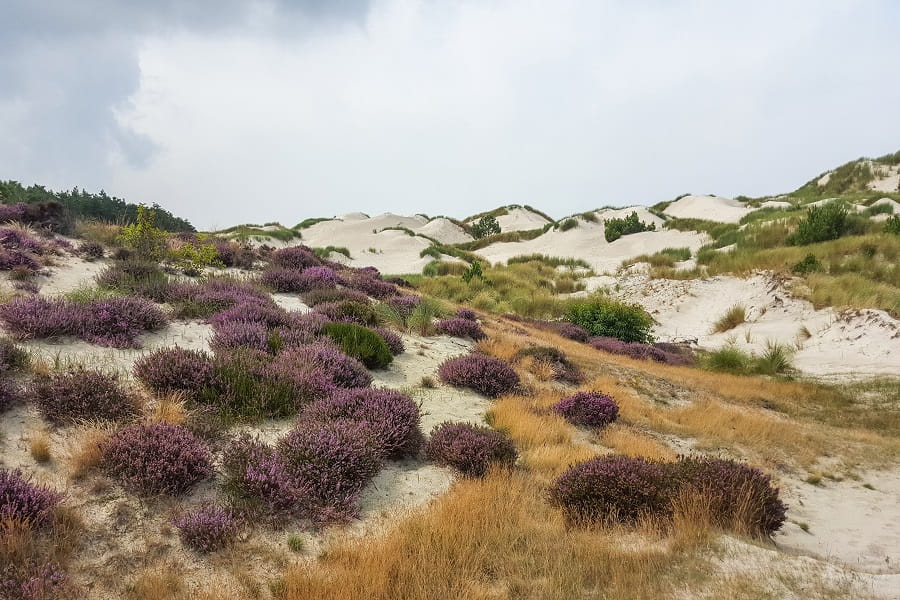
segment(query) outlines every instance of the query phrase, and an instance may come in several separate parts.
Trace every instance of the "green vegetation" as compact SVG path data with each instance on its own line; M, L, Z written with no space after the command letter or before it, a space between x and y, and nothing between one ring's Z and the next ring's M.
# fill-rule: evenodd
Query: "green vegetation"
M559 226L559 229L564 232L572 229L578 226L578 221L574 218L569 218L562 221Z
M765 351L760 355L744 351L732 344L725 346L718 350L702 353L700 357L701 366L709 370L742 375L782 375L792 372L791 360L793 353L787 346L774 342L768 342Z
M792 272L799 275L806 275L812 272L822 271L823 267L821 263L814 254L807 254L804 259L794 265L791 269Z
M168 234L163 230L155 226L156 213L154 209L148 209L145 205L138 206L136 222L123 227L119 237L120 241L124 246L133 250L138 259L144 261L159 262L166 255Z
M374 369L384 368L394 359L388 347L381 336L367 328L355 324L334 322L325 324L322 329L323 333L332 339L340 348L346 354L361 361L367 368Z
M513 257L507 260L507 265L531 262L539 262L545 265L553 267L564 266L572 268L582 268L590 270L592 266L583 259L554 257L541 254L530 254L528 255L522 255Z
M894 215L887 219L884 224L884 232L889 234L896 235L900 235L900 215Z
M78 219L98 221L117 224L124 224L136 221L138 216L138 205L108 195L102 190L97 194L89 193L76 187L69 191L56 192L39 185L33 185L26 188L16 181L0 181L0 203L9 204L22 202L27 203L58 202L63 205L73 223ZM186 220L175 216L155 203L150 207L156 214L156 223L161 229L172 232L194 232L194 227Z
M320 247L310 248L319 258L325 259L329 259L328 258L332 252L335 252L343 255L349 259L351 256L349 250L345 247L338 247L330 245L324 248Z
M652 318L642 307L636 304L628 304L601 297L597 297L587 301L576 302L570 305L565 315L565 319L581 327L594 336L612 337L627 342L652 342L650 331L653 324Z
M821 206L809 207L806 217L800 222L796 231L787 238L788 245L807 245L839 238L846 232L848 225L848 211L840 202L831 202Z
M483 215L471 228L471 233L474 238L479 239L492 235L496 235L501 233L501 229L495 216L491 215Z
M312 226L316 224L321 222L333 220L332 218L307 218L296 225L291 229L297 230L301 230Z
M263 241L267 238L277 239L282 242L289 242L295 239L302 239L302 234L298 231L286 228L266 229L256 225L249 225L248 224L235 226L221 230L216 233L241 242L245 242L251 239L255 239L258 241Z
M464 272L461 277L464 282L469 283L476 278L483 279L483 272L480 261L475 261Z
M469 242L462 243L454 245L455 248L466 251L474 251L488 246L494 243L503 242L519 242L534 239L544 233L553 224L549 224L545 228L508 232L491 235Z
M605 222L605 238L607 242L612 242L624 235L632 234L645 231L652 231L656 229L655 224L647 224L639 220L637 213L634 210L631 214L624 218L616 218L610 219Z
M622 268L627 267L637 263L643 262L648 263L653 267L660 267L673 268L676 262L684 261L691 258L691 252L689 248L683 247L681 248L666 248L656 253L650 255L644 254L623 261Z
M733 329L746 321L746 310L744 306L738 305L734 305L728 309L724 315L714 324L713 331L719 333Z

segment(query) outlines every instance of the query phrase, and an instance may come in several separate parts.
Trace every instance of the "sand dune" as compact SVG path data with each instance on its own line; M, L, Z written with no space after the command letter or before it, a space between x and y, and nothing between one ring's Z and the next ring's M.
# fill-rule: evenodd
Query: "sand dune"
M688 195L672 203L664 210L665 214L675 217L701 219L726 223L737 223L745 215L755 210L735 200L715 196L695 195Z

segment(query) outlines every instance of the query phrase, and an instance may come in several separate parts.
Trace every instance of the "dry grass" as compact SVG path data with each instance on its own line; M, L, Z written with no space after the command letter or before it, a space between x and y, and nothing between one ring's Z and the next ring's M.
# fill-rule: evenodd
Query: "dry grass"
M553 380L555 373L553 366L549 362L534 359L534 357L526 357L519 363L522 368L534 376L538 381L545 382Z
M108 245L115 245L117 242L117 238L121 232L121 226L95 221L77 220L75 226L75 236L82 239L86 240L99 242Z
M481 480L459 482L448 494L435 501L429 509L401 522L396 528L378 539L338 542L327 548L318 565L299 564L287 570L282 598L289 600L312 598L342 600L361 598L380 600L483 598L510 598L560 600L582 597L627 598L669 597L689 565L696 570L700 566L685 553L673 554L665 542L649 532L628 534L613 529L573 530L567 528L559 512L546 504L544 486L523 472L496 472Z
M29 437L28 444L29 453L36 462L43 463L48 462L51 458L50 439L49 434L43 430L33 431Z
M740 305L734 305L714 324L713 331L715 333L719 333L731 330L746 321L746 310L744 306Z
M519 351L526 347L526 343L521 343L508 336L491 336L476 343L475 349L480 352L487 354L508 362L512 362Z
M80 479L100 464L101 460L101 445L107 439L111 432L108 426L97 425L87 427L73 435L67 450L68 468L69 477L74 480Z
M537 473L547 476L557 476L571 466L597 456L598 452L590 447L583 445L566 444L544 445L522 450L520 461L523 466Z
M177 425L183 424L189 415L184 394L180 392L173 392L157 399L156 402L149 404L149 413L147 417L150 422L165 422Z
M610 448L619 454L629 456L669 462L676 459L678 453L647 434L619 424L613 424L600 432L600 442L605 446Z
M15 574L17 579L28 578L34 574L35 566L51 562L65 567L72 557L81 540L84 530L84 524L75 512L63 506L55 509L49 526L36 529L27 522L6 518L0 519L0 573L4 574L5 579Z
M554 414L539 415L531 411L529 399L517 396L506 396L496 401L487 413L486 418L491 426L506 433L513 439L519 448L534 448L539 446L564 444L570 441L570 434L571 426L562 418Z

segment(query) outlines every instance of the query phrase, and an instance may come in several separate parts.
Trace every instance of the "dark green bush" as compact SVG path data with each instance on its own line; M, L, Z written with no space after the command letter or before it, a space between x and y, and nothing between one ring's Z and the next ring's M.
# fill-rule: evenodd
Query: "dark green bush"
M393 356L383 338L376 333L364 327L350 323L326 323L323 327L323 333L331 338L341 349L346 354L361 361L366 367L372 369L383 368L393 361Z
M637 342L648 343L653 341L650 332L653 322L649 314L640 306L635 304L629 304L607 299L601 299L576 303L571 306L565 315L566 320L584 329L594 336L612 337L627 342Z
M838 202L833 202L824 205L810 208L805 219L800 222L796 231L787 238L787 242L792 245L807 245L820 242L837 239L846 232L848 225L848 210Z
M575 218L568 218L561 223L559 227L561 231L567 231L574 228L579 224Z
M624 218L614 218L606 220L605 225L605 239L611 243L622 236L645 231L651 231L655 230L655 224L647 224L639 220L637 213L634 210L631 214Z
M792 272L796 274L802 275L823 270L823 265L814 254L810 253L805 256L804 259L795 264L792 268Z
M485 215L476 223L471 227L472 234L474 238L479 239L487 236L501 233L501 229L494 215Z
M476 261L472 263L464 273L463 272L462 278L467 284L475 277L479 278L483 278L483 272L480 263Z
M900 235L900 215L893 215L886 220L884 224L884 232L896 235Z

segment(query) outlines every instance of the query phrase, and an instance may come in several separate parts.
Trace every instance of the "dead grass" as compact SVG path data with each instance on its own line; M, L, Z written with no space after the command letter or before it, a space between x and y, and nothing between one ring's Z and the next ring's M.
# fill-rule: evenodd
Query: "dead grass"
M513 362L518 352L527 346L525 343L520 343L507 336L492 336L488 338L481 340L476 344L475 349L480 352L487 354L508 362Z
M647 434L620 424L614 424L600 431L600 442L605 446L610 448L619 454L623 454L627 456L638 457L668 462L673 461L677 458L677 453L669 447Z
M449 493L434 502L430 509L406 519L379 539L340 541L328 547L317 565L300 564L290 568L285 575L282 599L341 599L402 600L426 598L434 600L465 598L512 598L554 600L599 596L610 598L669 597L688 567L698 569L698 561L684 553L672 554L665 541L648 532L627 534L613 529L568 530L559 512L546 504L544 487L524 472L496 472L481 480L458 482Z
M68 469L69 477L74 480L80 479L99 465L102 457L101 452L101 445L107 439L111 432L108 426L99 425L87 427L78 432L73 432L72 438L67 449Z
M531 470L546 476L557 476L571 466L590 459L596 456L598 451L588 446L565 443L567 444L544 445L522 450L520 461L522 465Z
M529 399L517 396L506 396L496 401L487 413L486 418L491 426L506 433L514 440L518 448L534 448L539 446L564 444L570 442L570 433L571 427L563 418L551 413L540 415L532 412Z
M180 392L173 392L159 398L154 402L149 405L149 413L147 418L151 422L165 422L177 425L182 425L189 415L184 394Z
M43 430L38 430L31 433L29 437L28 446L29 452L33 459L40 463L48 462L51 458L50 439L49 434Z

